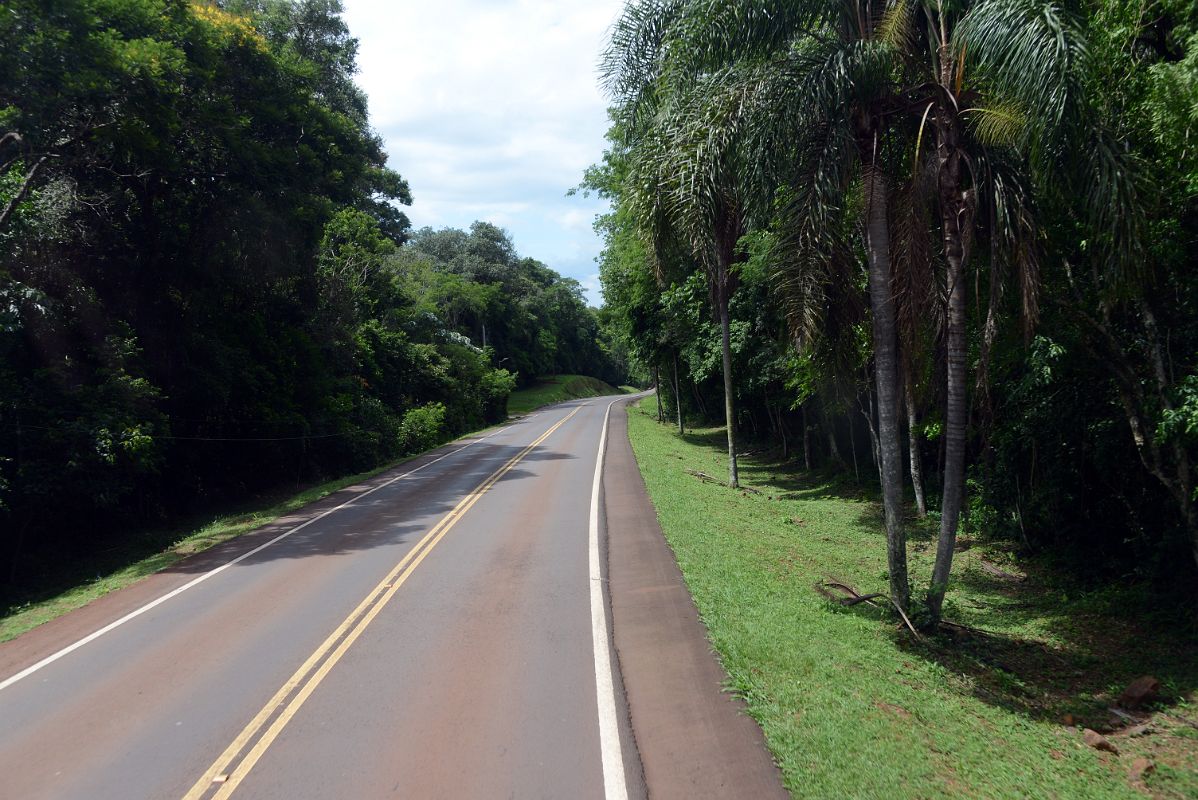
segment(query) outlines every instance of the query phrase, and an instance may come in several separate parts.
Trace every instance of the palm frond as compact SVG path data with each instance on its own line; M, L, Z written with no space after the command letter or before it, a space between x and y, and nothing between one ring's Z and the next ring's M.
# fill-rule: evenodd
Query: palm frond
M1090 128L1083 150L1085 157L1078 187L1090 227L1098 234L1102 264L1115 290L1144 279L1147 259L1143 257L1146 227L1141 175L1143 171L1132 153L1102 128Z
M666 57L665 73L683 81L729 64L769 58L790 49L796 40L806 37L813 31L827 26L841 4L818 0L695 0L677 19L673 32L676 38Z
M1076 112L1083 99L1078 68L1086 57L1084 38L1074 17L1055 2L1040 0L981 0L960 20L955 29L954 52L967 48L980 82L999 105L1012 105L1025 115L1026 148L1034 161L1044 162L1051 159L1059 130Z
M976 384L981 396L988 397L990 357L1001 325L1007 287L1013 284L1018 293L1018 314L1025 339L1029 339L1038 320L1042 233L1037 222L1039 215L1035 207L1032 188L1028 182L1026 165L1013 155L993 150L982 156L975 168L984 173L977 217L982 228L981 234L989 244L989 298L982 329Z
M853 243L855 216L846 203L853 143L847 124L826 125L801 153L798 173L791 176L793 186L778 209L779 236L769 261L792 335L802 348L812 348L820 340L827 342L826 352L844 355L855 347L853 327L863 318L864 308L861 289L862 257Z
M655 87L662 75L662 63L670 29L687 4L686 0L628 0L622 12L610 28L607 45L600 59L599 68L600 80L608 96L613 100L620 115L639 122L647 115L646 106L652 106L656 95Z
M910 359L913 354L925 350L920 343L943 327L945 310L936 277L943 271L936 267L942 256L937 243L933 192L929 191L928 182L917 177L895 188L889 200L890 248L897 329L904 358Z
M1016 144L1026 125L1026 115L1013 103L986 106L980 106L964 109L962 113L970 123L974 137L982 144L989 147L1010 147Z
M875 38L897 51L904 52L910 50L915 37L915 9L913 0L891 0L885 8L876 28Z

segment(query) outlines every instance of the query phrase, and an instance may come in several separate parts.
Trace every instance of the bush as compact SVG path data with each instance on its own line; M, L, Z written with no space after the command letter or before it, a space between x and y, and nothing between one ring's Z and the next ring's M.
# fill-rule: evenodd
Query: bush
M446 412L445 406L439 402L435 402L409 410L405 413L398 434L400 451L405 454L415 454L429 449L441 443L442 439Z
M486 422L492 424L501 422L507 417L507 402L510 395L515 388L517 380L516 375L505 369L493 369L482 377L483 416Z

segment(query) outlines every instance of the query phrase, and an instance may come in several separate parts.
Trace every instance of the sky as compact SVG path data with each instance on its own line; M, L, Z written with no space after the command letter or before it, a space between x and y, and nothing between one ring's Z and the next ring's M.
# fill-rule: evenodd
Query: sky
M414 2L390 0L344 0L344 18L359 44L357 84L369 95L371 123L384 140L390 165L408 180L415 202L405 210L416 229L425 226L467 228L474 220L486 220L508 230L520 255L535 258L583 284L590 305L601 304L596 257L603 245L592 229L593 217L607 209L601 200L565 194L581 182L585 168L601 159L607 125L606 103L598 84L597 65L608 29L623 6L623 0L441 0Z

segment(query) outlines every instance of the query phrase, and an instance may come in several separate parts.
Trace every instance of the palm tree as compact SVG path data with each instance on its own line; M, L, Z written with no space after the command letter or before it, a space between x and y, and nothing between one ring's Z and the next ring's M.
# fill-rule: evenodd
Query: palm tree
M737 99L734 103L706 100L707 109L735 109L739 122L711 125L722 149L734 135L742 215L756 223L773 214L777 186L790 187L791 199L782 212L784 241L794 246L781 286L797 288L802 307L835 277L847 247L836 226L859 186L871 302L883 488L893 598L906 606L905 547L901 528L895 326L895 266L904 285L924 284L934 261L942 262L940 323L946 357L946 454L939 540L928 600L931 622L938 620L948 582L964 493L968 403L965 306L967 265L979 242L989 245L990 306L981 334L981 384L1006 285L1016 285L1027 326L1036 321L1039 235L1033 195L1082 207L1092 228L1117 245L1121 263L1135 262L1138 214L1122 212L1136 207L1134 170L1096 124L1081 89L1085 49L1081 32L1055 0L965 0L948 6L933 0L644 0L630 2L616 29L605 67L617 97L629 98L633 116L658 113L663 99L705 82L709 93ZM911 207L898 217L934 221L941 247L911 248L911 240L892 242L889 214L896 196ZM920 339L904 330L904 345L914 350Z
M742 198L736 165L736 147L743 118L735 97L719 91L721 76L706 76L685 87L672 87L657 70L662 64L644 63L644 48L662 19L642 13L650 6L665 15L672 3L630 4L618 23L604 65L609 87L620 105L617 111L628 135L631 169L625 184L627 201L642 225L661 269L662 255L673 239L685 245L704 271L721 330L721 353L729 465L729 486L739 488L736 442L729 303L736 286L736 264L745 257L737 244L746 231Z
M853 260L853 247L834 233L847 196L860 189L872 322L882 484L892 599L905 610L909 594L902 512L902 454L899 436L897 344L888 219L891 180L884 157L888 114L894 103L895 49L879 35L883 0L849 0L831 4L802 0L780 3L757 0L651 1L630 3L616 27L604 72L618 90L657 101L701 86L704 100L690 119L707 127L708 137L693 153L729 155L691 172L706 199L721 196L710 190L731 185L741 188L736 204L710 205L702 218L720 232L711 240L728 253L748 214L771 217L776 186L793 186L793 199L784 208L781 288L809 293L811 285L827 288L846 279L845 263ZM823 315L792 314L800 329ZM791 306L818 309L818 303L800 301ZM729 165L740 174L730 178Z
M1085 100L1081 80L1085 49L1082 33L1054 0L982 0L953 6L898 0L891 13L896 38L907 43L906 54L931 79L910 91L914 108L921 111L917 143L926 135L932 140L925 155L916 147L916 180L927 180L938 217L944 260L946 379L945 459L940 531L928 599L932 623L939 619L949 578L964 495L967 425L966 266L978 240L989 244L990 307L982 333L982 372L997 326L997 309L1005 283L1014 282L1020 290L1024 324L1033 325L1037 312L1039 236L1033 194L1053 196L1075 192L1084 197L1091 224L1112 231L1121 249L1133 250L1137 239L1133 173L1099 127ZM1111 208L1129 209L1124 219L1112 218Z

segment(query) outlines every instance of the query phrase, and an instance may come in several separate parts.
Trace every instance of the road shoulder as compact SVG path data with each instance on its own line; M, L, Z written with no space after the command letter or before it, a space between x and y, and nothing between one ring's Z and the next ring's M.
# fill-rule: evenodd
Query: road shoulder
M747 713L744 703L722 689L727 678L714 653L674 557L662 533L635 460L628 437L626 403L612 417L603 479L606 518L613 635L634 734L650 798L752 797L757 798L786 798L780 771L772 761L759 726Z

